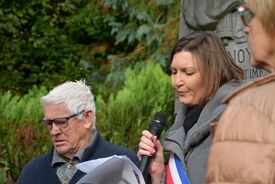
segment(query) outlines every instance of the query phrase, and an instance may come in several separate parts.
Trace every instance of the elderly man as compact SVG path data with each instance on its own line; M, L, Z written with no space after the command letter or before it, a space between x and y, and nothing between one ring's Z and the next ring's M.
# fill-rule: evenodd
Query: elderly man
M22 172L17 181L18 184L25 184L38 183L42 184L71 183L75 183L86 174L76 169L75 164L89 160L107 157L114 155L125 155L136 165L138 165L139 161L135 154L128 149L117 145L112 144L100 137L95 125L96 120L95 113L96 109L94 99L89 86L85 85L85 82L81 81L77 81L73 82L69 81L62 84L56 87L51 91L46 96L42 97L42 104L44 117L41 123L47 127L52 141L53 147L50 152L36 158L27 164L22 171Z

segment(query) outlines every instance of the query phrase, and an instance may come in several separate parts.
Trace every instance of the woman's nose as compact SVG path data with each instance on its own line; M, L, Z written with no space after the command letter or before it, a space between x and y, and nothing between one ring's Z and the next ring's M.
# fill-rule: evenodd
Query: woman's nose
M183 74L182 76L179 72L179 74L176 74L175 77L175 85L178 86L184 85L184 79Z

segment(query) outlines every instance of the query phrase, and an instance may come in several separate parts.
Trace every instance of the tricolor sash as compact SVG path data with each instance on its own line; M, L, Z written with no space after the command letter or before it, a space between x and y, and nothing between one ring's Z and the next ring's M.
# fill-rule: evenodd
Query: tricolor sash
M182 166L181 162L179 158L176 154L172 153L171 154L168 164L166 168L167 173L166 180L166 184L190 184L190 182Z

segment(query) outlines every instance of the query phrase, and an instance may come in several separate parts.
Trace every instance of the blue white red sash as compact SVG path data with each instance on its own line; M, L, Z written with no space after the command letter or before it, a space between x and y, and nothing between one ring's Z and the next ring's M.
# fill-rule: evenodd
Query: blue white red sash
M168 165L167 164L166 171L167 171L166 184L190 184L190 182L183 168L180 160L176 154L172 153L171 154Z

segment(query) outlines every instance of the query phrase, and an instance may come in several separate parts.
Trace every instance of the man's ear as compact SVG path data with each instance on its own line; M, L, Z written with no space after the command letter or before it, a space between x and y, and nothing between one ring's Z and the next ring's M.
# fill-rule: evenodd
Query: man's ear
M92 123L94 116L93 111L91 110L87 110L83 115L84 123L85 121L85 127L86 125L89 129L92 125Z

